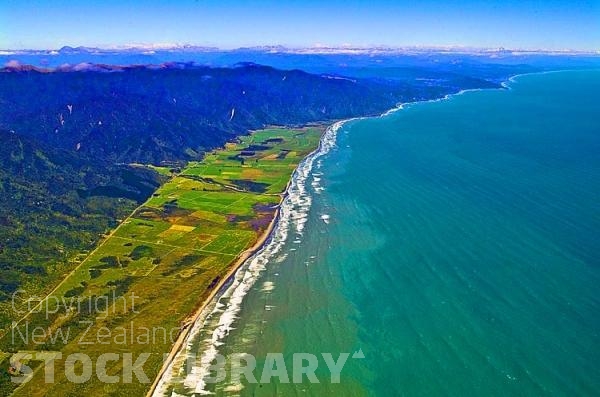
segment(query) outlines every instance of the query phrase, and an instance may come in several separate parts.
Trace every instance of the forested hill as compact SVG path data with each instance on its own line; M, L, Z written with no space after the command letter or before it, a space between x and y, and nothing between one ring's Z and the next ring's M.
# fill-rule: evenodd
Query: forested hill
M10 321L10 297L13 292L27 284L35 292L44 290L45 286L51 285L73 266L72 259L75 254L94 246L103 232L115 226L117 219L125 217L138 204L151 195L164 178L147 168L111 165L75 152L51 147L34 139L0 129L0 329Z
M49 72L29 67L4 68L0 74L0 128L46 143L53 147L68 150L113 163L143 162L156 163L165 160L187 160L201 157L203 151L210 150L239 135L269 124L285 125L336 119L381 113L400 102L436 97L465 88L494 86L491 82L452 75L432 85L417 81L410 83L387 80L358 80L335 76L315 75L296 70L284 71L253 64L244 64L231 68L213 68L179 64L169 64L153 67L142 66L118 67L85 64Z

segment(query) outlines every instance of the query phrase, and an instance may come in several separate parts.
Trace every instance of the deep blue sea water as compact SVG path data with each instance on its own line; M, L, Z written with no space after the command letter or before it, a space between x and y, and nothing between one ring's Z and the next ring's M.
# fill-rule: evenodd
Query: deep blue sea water
M246 352L257 356L259 369L267 352L284 352L291 375L292 353L353 352L362 349L365 359L349 358L338 384L332 384L322 358L317 373L320 384L244 384L243 389L226 380L209 389L220 395L297 396L600 396L600 101L600 70L524 75L511 81L508 89L465 92L445 100L413 104L383 117L349 121L337 131L336 147L315 161L305 183L310 206L300 232L292 223L280 251L272 255L240 306L239 317L221 339L220 353Z

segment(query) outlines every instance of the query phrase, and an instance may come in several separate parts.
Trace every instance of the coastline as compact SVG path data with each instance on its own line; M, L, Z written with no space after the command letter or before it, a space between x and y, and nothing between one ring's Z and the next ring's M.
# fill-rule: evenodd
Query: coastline
M557 73L574 71L578 70L566 69L559 69L553 70L531 72L515 74L508 77L499 83L500 87L478 88L463 89L458 91L458 92L446 94L441 97L432 99L401 103L396 107L389 110L378 116L373 117L384 117L406 108L404 107L423 103L438 102L448 100L455 96L459 96L471 92L485 91L492 90L512 90L510 83L514 83L519 77L532 75ZM358 119L366 119L372 117L366 116Z
M239 255L229 270L213 288L209 294L202 302L196 311L185 320L184 329L178 337L162 366L146 396L150 397L154 396L164 388L172 378L169 372L173 370L173 366L175 359L189 340L194 326L202 319L207 317L211 313L205 313L208 307L224 294L218 295L228 283L235 278L238 273L243 270L244 266L263 250L274 237L274 231L280 225L282 206L290 196L290 188L295 181L299 171L307 162L311 162L308 172L312 171L312 161L317 157L326 154L328 150L322 152L328 132L334 131L333 144L335 146L335 136L340 128L345 124L352 121L374 118L382 118L393 114L398 111L403 110L406 106L420 103L435 102L451 99L451 97L473 91L510 89L509 84L514 79L524 74L520 74L509 77L501 83L501 87L466 89L453 93L447 94L440 98L402 103L378 115L357 117L336 121L329 126L322 135L317 148L306 156L296 167L281 196L275 215L268 226L254 245ZM526 74L549 73L549 70L544 72L535 72Z

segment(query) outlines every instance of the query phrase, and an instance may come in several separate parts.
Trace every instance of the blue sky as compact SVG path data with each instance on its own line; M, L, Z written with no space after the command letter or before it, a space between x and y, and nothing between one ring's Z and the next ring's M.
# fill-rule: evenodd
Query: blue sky
M230 48L245 46L278 44L292 46L337 45L351 44L360 46L381 45L397 46L414 45L451 45L489 47L600 50L600 0L582 1L552 0L459 0L447 1L419 0L405 1L370 0L291 1L175 0L118 1L112 0L80 1L50 0L1 0L0 5L0 49L16 49L23 48L46 49L80 45L106 47L131 44L168 43L206 45Z

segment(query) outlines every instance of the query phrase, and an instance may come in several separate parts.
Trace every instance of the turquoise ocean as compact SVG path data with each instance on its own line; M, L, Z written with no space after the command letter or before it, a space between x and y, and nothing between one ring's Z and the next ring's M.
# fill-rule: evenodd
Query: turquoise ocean
M266 353L283 352L291 380L294 353L311 353L319 356L318 383L287 384L276 381L265 384L232 384L228 378L215 384L198 383L204 374L201 361L192 365L192 376L173 377L166 389L181 395L210 392L220 395L271 396L600 396L600 71L567 71L517 76L502 89L469 91L442 100L409 104L382 117L351 120L330 129L320 153L299 169L280 225L267 250L244 269L208 312L188 345L189 352L247 353L257 356L256 378L260 378ZM338 384L332 383L322 355L350 353ZM359 350L365 358L351 358Z

